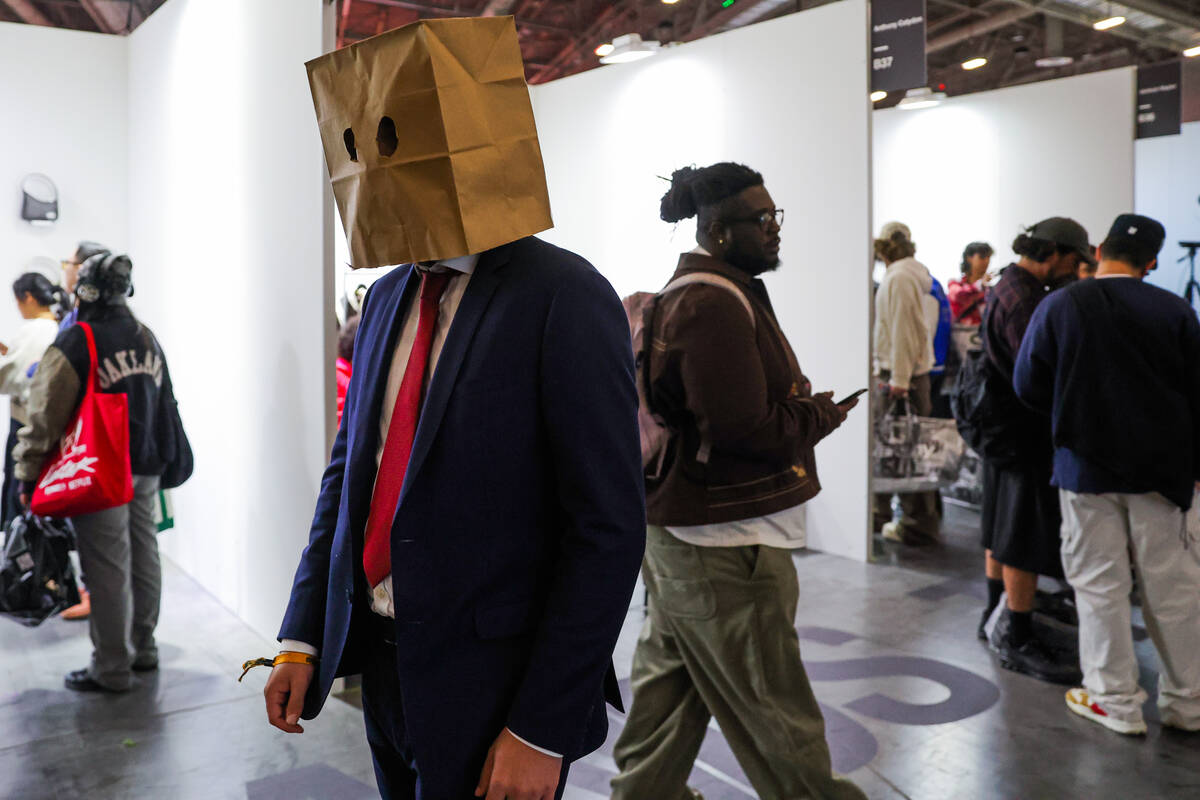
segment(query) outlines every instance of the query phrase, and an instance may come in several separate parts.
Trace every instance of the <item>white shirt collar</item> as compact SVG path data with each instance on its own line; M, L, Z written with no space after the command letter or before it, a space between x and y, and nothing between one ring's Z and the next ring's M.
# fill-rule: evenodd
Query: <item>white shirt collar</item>
M473 274L481 254L470 254L465 256L435 261L431 263L425 262L416 264L416 268L421 271L431 271L435 272L452 271L467 275Z

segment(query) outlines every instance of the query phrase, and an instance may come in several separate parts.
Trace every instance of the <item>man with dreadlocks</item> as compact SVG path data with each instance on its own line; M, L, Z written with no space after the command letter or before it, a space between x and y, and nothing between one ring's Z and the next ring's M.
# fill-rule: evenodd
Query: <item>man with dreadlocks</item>
M674 277L655 302L643 364L648 404L672 432L659 478L647 481L648 538L643 570L650 606L634 659L632 709L614 752L621 773L612 782L614 800L679 799L698 796L685 784L713 716L760 798L864 798L857 786L832 774L823 718L802 665L794 619L799 585L790 549L799 546L801 505L819 493L813 447L842 424L855 401L839 407L828 392L815 395L777 321L761 275L779 267L781 210L777 208L758 173L740 164L721 163L705 168L678 169L661 204L661 219L671 223L698 216L697 249L683 255Z

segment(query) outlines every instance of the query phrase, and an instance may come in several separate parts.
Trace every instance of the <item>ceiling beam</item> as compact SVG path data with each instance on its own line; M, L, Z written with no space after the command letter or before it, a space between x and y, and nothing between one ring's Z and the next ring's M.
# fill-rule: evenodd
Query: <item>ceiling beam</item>
M928 40L926 46L927 53L934 53L954 46L963 42L1009 26L1035 15L1038 11L1022 6L1002 11L984 19L956 28L946 33Z
M461 12L451 8L419 2L412 0L359 0L359 2L381 6L391 7L420 12L418 13L445 17L456 17L461 16ZM562 27L533 21L518 17L515 24L519 27L524 27L535 31L565 35L574 35L573 31Z
M124 3L122 7L114 7L114 3L97 0L80 0L80 4L102 33L111 34L121 34L126 33L126 26L129 19L129 5Z
M488 1L478 16L505 16L511 14L516 4L516 0L488 0Z
M1159 18L1174 25L1195 30L1200 30L1200 14L1170 6L1158 0L1122 0L1121 4L1133 10L1142 12ZM1196 7L1196 3L1191 3L1192 8Z
M3 0L10 10L20 18L24 23L46 26L54 26L53 22L28 0Z
M1055 0L1007 0L1014 4L1088 28L1102 17L1098 14L1092 14L1079 7ZM1180 43L1173 38L1140 30L1130 25L1122 25L1108 30L1105 33L1130 40L1146 46L1170 50L1180 50Z
M603 33L607 26L618 24L631 14L630 10L622 4L614 4L605 8L584 33L580 35L560 51L548 64L533 75L530 82L538 83L550 80L561 74L564 68L581 50L586 52L598 43L593 41Z

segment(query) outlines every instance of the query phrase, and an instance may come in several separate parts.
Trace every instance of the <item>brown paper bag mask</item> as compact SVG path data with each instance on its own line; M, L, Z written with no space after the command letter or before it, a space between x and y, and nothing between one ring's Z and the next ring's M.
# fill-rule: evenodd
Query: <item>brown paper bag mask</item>
M348 239L354 269L454 258L491 249L552 227L544 168L513 17L424 20L331 53L306 64L331 182Z

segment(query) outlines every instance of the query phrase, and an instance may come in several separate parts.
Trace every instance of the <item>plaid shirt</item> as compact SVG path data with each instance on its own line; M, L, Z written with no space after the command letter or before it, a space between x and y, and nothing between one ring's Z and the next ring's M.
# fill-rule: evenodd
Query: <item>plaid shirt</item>
M1048 293L1047 287L1037 278L1026 270L1016 265L1011 265L1003 271L1000 279L988 296L986 316L983 325L984 345L989 357L1008 379L1012 379L1016 357L1026 330L1034 311Z

